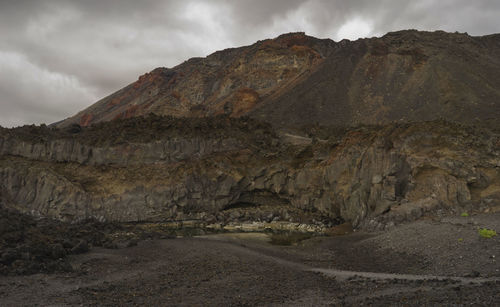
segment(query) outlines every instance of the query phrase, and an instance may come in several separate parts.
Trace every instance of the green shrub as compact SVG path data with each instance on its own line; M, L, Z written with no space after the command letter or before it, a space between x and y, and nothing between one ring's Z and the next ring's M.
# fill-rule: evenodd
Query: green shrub
M496 231L491 229L481 228L479 230L479 235L484 238L492 238L492 237L497 235Z
M460 216L464 217L468 217L470 215L466 212L464 212L460 214L462 215Z

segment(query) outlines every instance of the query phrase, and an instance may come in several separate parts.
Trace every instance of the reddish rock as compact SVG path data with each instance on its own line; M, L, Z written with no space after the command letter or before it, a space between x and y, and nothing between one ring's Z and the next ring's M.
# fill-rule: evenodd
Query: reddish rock
M500 80L500 35L474 37L459 33L407 31L390 32L383 37L339 42L311 37L301 33L289 33L248 46L218 51L204 58L193 58L173 68L158 68L139 77L136 82L101 100L82 112L61 122L59 127L78 122L83 125L125 117L146 115L151 112L162 115L203 117L226 113L236 117L245 115L265 120L279 126L291 126L316 123L345 125L358 124L379 124L394 121L417 121L443 118L454 121L467 122L500 117L500 84L494 80Z
M83 115L82 115L80 119L80 126L88 126L91 122L93 118L93 115L88 113L87 113Z

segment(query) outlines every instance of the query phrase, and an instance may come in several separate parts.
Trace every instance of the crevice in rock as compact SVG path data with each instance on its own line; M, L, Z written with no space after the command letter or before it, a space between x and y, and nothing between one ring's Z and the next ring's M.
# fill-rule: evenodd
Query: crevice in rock
M396 198L401 198L405 196L408 190L409 178L411 171L411 167L406 160L403 159L402 165L400 170L396 175L395 194Z
M279 196L278 194L267 190L255 190L251 191L246 191L241 193L239 198L224 207L222 210L227 210L239 208L246 208L259 207L264 205L267 206L289 206L290 202L289 200Z

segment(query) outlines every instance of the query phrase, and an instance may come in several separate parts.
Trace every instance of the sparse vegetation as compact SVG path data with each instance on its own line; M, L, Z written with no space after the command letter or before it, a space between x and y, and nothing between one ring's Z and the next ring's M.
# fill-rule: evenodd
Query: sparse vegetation
M462 215L460 216L464 217L468 217L470 215L466 212L464 212L460 214Z
M496 231L491 229L481 228L480 227L479 232L478 230L479 234L482 238L491 238L497 235Z
M271 239L270 243L274 245L280 245L287 246L296 244L304 240L310 239L313 235L309 233L293 232L281 232L279 233L274 233L271 235Z

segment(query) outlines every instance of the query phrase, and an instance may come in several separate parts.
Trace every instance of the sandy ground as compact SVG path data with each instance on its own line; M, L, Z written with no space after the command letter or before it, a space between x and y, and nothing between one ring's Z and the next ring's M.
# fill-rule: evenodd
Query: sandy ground
M356 233L335 237L315 237L292 246L270 245L268 234L223 234L189 238L140 241L137 246L117 249L93 248L89 253L69 256L74 272L66 273L0 277L0 306L159 305L191 306L254 305L272 306L385 305L500 305L500 237L480 238L477 229L483 227L500 230L500 213L461 217L450 217L439 220L424 219L379 233Z

